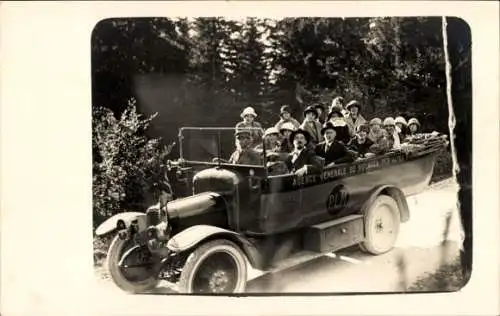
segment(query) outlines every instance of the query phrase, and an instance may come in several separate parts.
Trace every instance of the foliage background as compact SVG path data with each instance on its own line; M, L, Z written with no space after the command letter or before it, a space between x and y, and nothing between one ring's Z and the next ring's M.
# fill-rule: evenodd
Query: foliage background
M279 107L284 104L290 105L296 118L302 121L302 109L313 102L330 103L333 97L340 95L347 100L358 99L363 105L362 114L366 118L403 115L407 118L414 116L419 119L424 130L448 133L448 113L445 90L446 82L441 17L395 18L288 18L280 20L253 18L235 20L214 17L193 19L177 18L104 19L95 28L92 35L93 148L94 158L94 223L98 224L106 216L126 210L142 210L155 199L162 180L165 158L178 156L178 146L170 152L164 146L176 140L178 129L183 126L234 126L239 120L240 111L250 104L259 114L258 120L266 127L279 120ZM456 59L455 68L462 67L470 58L469 43L456 41L457 45L453 47ZM445 152L437 161L434 180L451 175L450 154ZM156 113L154 120L148 119Z

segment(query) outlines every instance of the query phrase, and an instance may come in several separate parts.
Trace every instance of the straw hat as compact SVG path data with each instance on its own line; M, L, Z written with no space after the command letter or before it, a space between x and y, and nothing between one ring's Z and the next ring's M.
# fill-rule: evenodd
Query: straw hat
M373 118L372 121L371 119L369 124L372 125L382 125L382 120L379 118Z
M402 116L399 116L395 118L395 123L400 123L404 125L408 125L406 121Z
M295 127L291 122L286 122L282 124L279 131L281 134L284 130L288 130L292 132L295 131L296 128Z
M395 126L395 121L392 117L388 117L384 119L383 124L385 126Z
M420 125L419 121L415 118L411 118L410 120L409 118L408 125L408 126L412 124L416 124L417 126L421 126Z
M358 108L358 110L361 110L361 106L359 102L355 100L350 101L346 106L347 111L348 110L352 107L353 107L353 106Z
M279 134L279 133L278 129L274 127L271 127L267 129L266 130L264 133L263 137L265 137L272 134Z
M255 117L257 117L257 115L253 107L246 107L243 111L240 116L243 118L244 117L247 115L251 115Z

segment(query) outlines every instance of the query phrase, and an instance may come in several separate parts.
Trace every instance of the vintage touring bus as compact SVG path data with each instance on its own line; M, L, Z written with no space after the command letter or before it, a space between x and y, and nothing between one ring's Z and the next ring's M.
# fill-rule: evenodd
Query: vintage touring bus
M262 271L271 271L296 262L358 244L363 251L376 255L390 251L395 244L401 223L410 220L406 197L421 192L429 184L438 152L447 146L447 140L440 136L432 137L409 150L393 152L349 163L325 167L318 173L301 176L293 174L269 175L264 163L260 165L240 165L225 163L213 158L228 158L234 148L234 128L182 128L179 133L180 161L169 162L170 169L189 186L190 195L152 206L144 212L125 212L113 216L100 225L96 231L97 235L116 234L107 254L107 266L114 283L124 291L136 293L147 292L163 280L173 285L180 293L236 293L245 291L248 265Z

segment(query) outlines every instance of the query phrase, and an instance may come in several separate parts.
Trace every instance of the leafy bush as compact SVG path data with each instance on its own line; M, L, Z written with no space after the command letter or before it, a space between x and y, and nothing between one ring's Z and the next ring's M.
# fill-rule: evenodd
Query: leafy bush
M119 118L115 117L112 111L106 108L98 107L93 110L93 204L94 228L104 219L112 215L125 211L143 211L145 207L157 202L160 191L166 182L163 164L170 150L160 144L160 139L150 139L146 136L145 132L149 125L156 115L144 119L137 111L136 102L132 99Z

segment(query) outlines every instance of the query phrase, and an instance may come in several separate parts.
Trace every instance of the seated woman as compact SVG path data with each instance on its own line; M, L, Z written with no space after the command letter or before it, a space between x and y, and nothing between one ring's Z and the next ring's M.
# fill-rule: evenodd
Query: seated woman
M276 124L274 127L279 130L280 130L283 125L283 124L290 123L294 126L295 129L299 128L300 124L296 119L292 117L290 107L287 105L283 105L280 110L280 119Z
M411 118L408 122L408 133L405 138L408 142L409 141L415 138L418 134L418 130L420 129L420 125L419 121L415 118Z
M375 144L368 138L368 134L370 131L369 126L365 124L359 126L358 131L355 138L352 139L348 145L348 149L349 149L357 153L358 158L367 158L371 157L375 155L371 150L371 146Z
M290 136L292 132L296 130L296 129L292 123L288 122L282 124L279 130L280 134L281 134L281 138L279 151L282 153L290 153L293 149L293 145L290 141Z
M381 127L382 123L381 118L373 118L370 122L370 131L368 135L368 139L369 139L374 143L370 148L371 152L377 155L382 154L390 150L390 145L387 131Z
M310 136L310 141L307 143L313 146L321 141L321 125L318 120L318 113L313 106L308 106L304 111L304 117L305 117L303 122L299 128L303 130L307 131Z
M400 140L404 140L405 139L407 134L408 134L408 128L406 120L401 116L399 116L395 118L396 130L399 136Z
M280 134L278 130L274 127L269 127L264 133L263 140L263 144L260 144L254 148L261 153L263 151L264 143L266 147L266 152L269 151L278 151L280 146L279 139Z
M337 134L338 127L333 126L332 122L327 122L321 131L324 138L324 141L316 145L315 149L316 155L322 157L325 161L325 165L328 166L336 164L348 162L352 162L354 158L343 144L335 139Z
M336 127L337 134L336 137L337 140L345 145L346 144L350 141L351 137L348 125L340 109L338 108L333 108L329 113L327 117L327 122L330 122L332 125Z
M401 142L398 134L396 130L395 121L392 117L387 117L383 122L385 130L386 130L388 135L388 139L390 143L390 149L393 150L399 150L401 147Z

